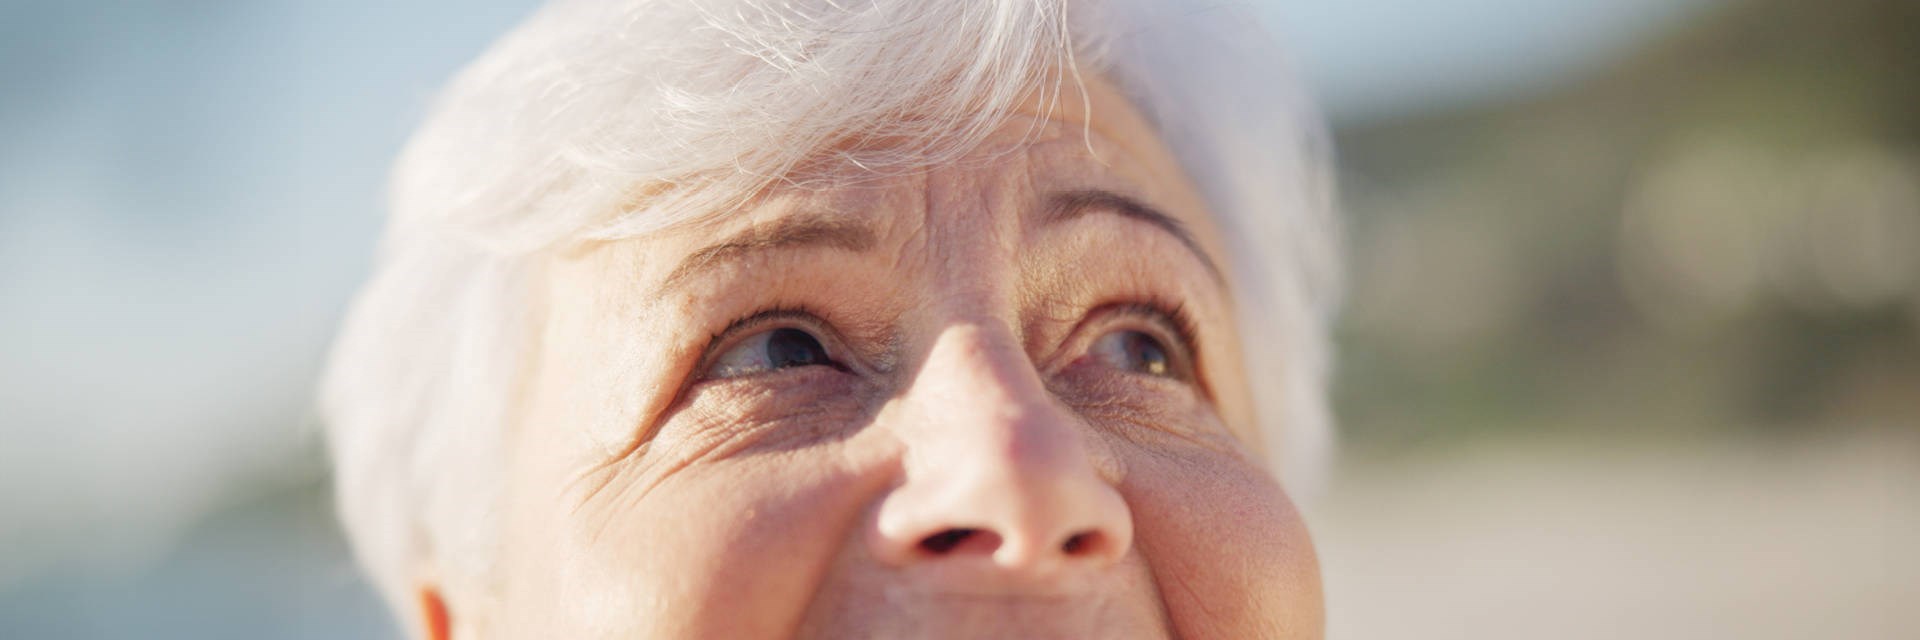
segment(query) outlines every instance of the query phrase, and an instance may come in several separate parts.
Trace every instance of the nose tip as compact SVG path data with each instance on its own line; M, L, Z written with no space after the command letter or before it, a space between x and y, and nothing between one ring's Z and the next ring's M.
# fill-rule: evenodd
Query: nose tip
M1091 493L1080 496L1059 496L1054 500L1021 500L1021 496L984 492L943 503L909 492L898 492L883 505L875 542L880 556L894 565L914 565L971 559L993 563L998 569L1038 577L1081 567L1102 567L1124 555L1133 542L1133 521L1114 490L1101 484L1106 496Z
M1018 342L1005 327L957 327L938 338L906 396L897 429L904 443L902 482L882 499L871 539L879 558L896 565L939 565L984 560L1005 572L1036 576L1064 569L1102 567L1126 555L1132 541L1132 520L1122 495L1098 470L1082 438L1080 421L1048 392Z
M1131 517L1119 494L1088 468L1048 478L909 481L882 502L873 542L878 556L893 565L937 564L968 560L983 561L1008 572L1038 576L1069 570L1104 567L1128 553L1132 539Z

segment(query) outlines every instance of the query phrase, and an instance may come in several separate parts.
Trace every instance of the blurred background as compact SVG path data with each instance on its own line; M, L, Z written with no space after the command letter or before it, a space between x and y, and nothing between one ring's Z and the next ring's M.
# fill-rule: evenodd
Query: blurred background
M1326 574L1332 638L1920 638L1920 205L1920 4L1909 0L1470 0L1378 2L1259 2L1334 124L1351 235L1352 296L1338 336L1343 357L1336 392L1344 445L1329 491L1309 507ZM309 397L326 344L373 252L385 169L437 85L536 5L534 1L211 0L103 3L10 0L0 7L0 638L397 638L353 564L335 524Z

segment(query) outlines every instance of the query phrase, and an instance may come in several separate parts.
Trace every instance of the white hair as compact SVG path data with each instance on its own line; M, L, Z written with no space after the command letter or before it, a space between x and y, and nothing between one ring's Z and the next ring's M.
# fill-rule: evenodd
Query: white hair
M499 462L538 326L539 269L550 251L583 241L645 234L721 213L825 156L880 172L909 171L962 155L1033 95L1049 96L1087 70L1111 80L1147 116L1206 198L1224 231L1262 439L1283 479L1299 494L1318 481L1332 445L1325 386L1328 364L1327 326L1337 301L1339 245L1323 131L1251 14L1242 7L1202 0L562 0L545 7L455 78L396 164L391 219L375 274L350 310L323 384L321 404L337 478L339 508L358 554L390 601L405 609L414 588L431 578L456 602L482 594L497 528L490 520L502 480Z

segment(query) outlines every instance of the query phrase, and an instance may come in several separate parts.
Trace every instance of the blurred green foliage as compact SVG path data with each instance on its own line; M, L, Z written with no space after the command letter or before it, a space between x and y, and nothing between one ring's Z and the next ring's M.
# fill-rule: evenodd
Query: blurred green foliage
M1920 424L1920 71L1920 4L1909 0L1734 0L1658 35L1625 57L1522 100L1399 121L1360 123L1336 131L1351 238L1352 294L1339 334L1342 356L1335 394L1347 440L1355 447L1382 450L1521 431L1568 431L1580 436L1691 437L1733 431L1790 435L1830 429L1915 427Z

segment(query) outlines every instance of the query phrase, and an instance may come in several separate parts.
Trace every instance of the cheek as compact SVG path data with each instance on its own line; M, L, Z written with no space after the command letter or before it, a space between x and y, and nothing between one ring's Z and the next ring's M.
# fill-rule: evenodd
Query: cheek
M548 592L518 602L559 599L554 610L563 618L534 636L552 637L556 629L576 630L576 637L781 637L793 631L826 569L858 521L863 499L878 489L857 474L837 472L831 447L710 462L683 469L644 490L623 491L619 478L579 507L544 514L546 521L564 523L560 532L522 537L520 546L554 550L546 563L521 569L546 576Z
M1137 545L1149 563L1172 622L1181 637L1319 638L1322 634L1323 610L1317 562L1305 525L1280 487L1263 471L1242 460L1198 452L1204 461L1165 455L1142 456L1128 462L1129 472L1122 489L1134 514Z

